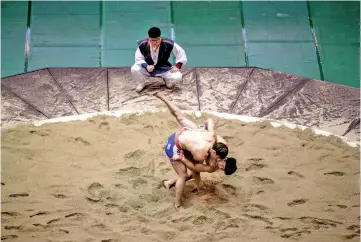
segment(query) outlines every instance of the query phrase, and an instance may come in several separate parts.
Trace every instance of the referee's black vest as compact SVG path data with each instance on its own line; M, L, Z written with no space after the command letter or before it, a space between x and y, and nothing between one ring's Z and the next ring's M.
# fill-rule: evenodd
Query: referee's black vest
M170 67L173 65L168 61L172 52L174 44L174 41L163 37L159 47L159 52L157 64L155 65L156 69L158 67ZM148 46L148 38L141 41L138 41L138 46L140 50L140 51L144 57L147 64L150 65L154 65L154 63L152 59L150 50L150 46Z

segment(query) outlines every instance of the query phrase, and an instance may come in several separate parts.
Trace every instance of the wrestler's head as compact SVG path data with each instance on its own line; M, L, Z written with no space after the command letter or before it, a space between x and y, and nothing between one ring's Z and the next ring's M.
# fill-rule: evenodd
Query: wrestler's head
M231 157L227 157L225 160L225 165L224 169L225 175L230 175L234 173L237 169L237 164L236 159Z
M215 152L217 156L217 164L218 168L224 170L224 171L226 175L230 175L234 173L237 169L237 166L236 159L231 157L227 157L228 153L228 148L225 144L220 142L216 142L213 146L212 148Z
M228 148L225 144L220 142L215 142L212 148L216 153L216 154L218 157L217 158L221 159L225 159L227 157L228 153Z
M231 157L227 157L224 159L218 159L217 162L218 169L223 170L224 170L225 174L226 175L230 175L234 173L237 169L237 166L236 159Z

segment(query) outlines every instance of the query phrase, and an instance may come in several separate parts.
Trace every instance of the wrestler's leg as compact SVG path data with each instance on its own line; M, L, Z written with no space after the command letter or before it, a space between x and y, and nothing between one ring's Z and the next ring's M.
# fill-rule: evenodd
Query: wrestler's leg
M185 181L187 181L193 178L195 179L196 187L198 190L200 189L202 184L201 185L201 180L200 173L198 172L192 172L191 170L187 169L187 176ZM164 181L164 186L168 189L172 187L176 183L177 179L177 176L176 178L170 179L166 181ZM186 151L185 150L184 156L185 154L185 158L193 162L195 162L190 154Z
M184 117L180 111L181 110L177 107L166 98L163 94L159 92L155 92L153 95L163 101L167 106L171 114L176 118L178 123L183 127L189 128L192 129L197 129L198 127L195 123L188 119Z
M165 188L169 189L175 185L177 180L177 177L167 180L165 180L164 183ZM192 179L192 171L188 169L187 170L187 174L186 181L188 181L188 180Z
M177 178L175 186L175 201L174 205L177 210L182 209L183 209L181 202L182 197L184 189L185 183L187 176L187 169L185 165L180 161L173 161L171 163L174 169L177 174Z

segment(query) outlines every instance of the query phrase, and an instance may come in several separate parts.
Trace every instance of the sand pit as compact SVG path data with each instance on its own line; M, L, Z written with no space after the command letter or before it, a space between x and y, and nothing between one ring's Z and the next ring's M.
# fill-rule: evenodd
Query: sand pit
M238 172L226 178L221 171L211 174L201 174L206 186L197 195L193 190L193 181L187 182L184 199L185 210L177 213L173 207L174 188L168 190L160 185L162 180L172 178L175 174L162 149L167 137L179 127L168 112L139 115L127 115L121 118L98 116L85 121L76 121L65 123L45 124L39 127L24 126L2 131L2 239L9 241L135 241L293 241L359 241L359 206L360 202L359 183L359 148L349 147L336 138L317 136L308 131L303 132L286 128L275 128L264 123L244 123L234 120L218 119L217 130L230 143L230 155L238 159ZM200 124L205 118L191 117Z

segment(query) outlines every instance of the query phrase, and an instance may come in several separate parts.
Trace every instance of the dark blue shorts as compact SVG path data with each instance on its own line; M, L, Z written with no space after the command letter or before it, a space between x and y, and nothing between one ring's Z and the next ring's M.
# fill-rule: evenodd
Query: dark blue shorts
M165 151L165 152L167 156L170 160L171 161L173 161L174 156L182 157L183 151L179 148L177 147L175 139L176 139L176 133L173 133L168 139L164 147Z

